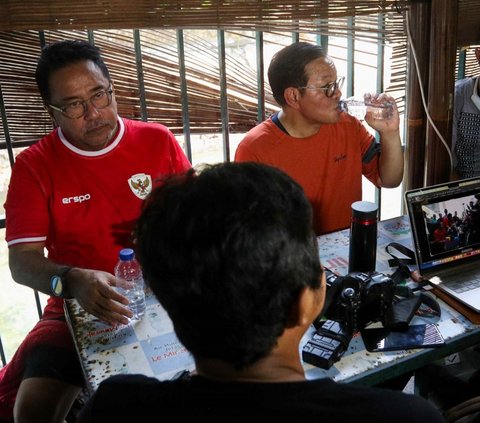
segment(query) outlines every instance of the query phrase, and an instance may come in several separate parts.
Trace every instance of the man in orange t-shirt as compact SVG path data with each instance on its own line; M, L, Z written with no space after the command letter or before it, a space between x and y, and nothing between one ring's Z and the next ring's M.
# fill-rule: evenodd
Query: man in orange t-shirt
M403 156L399 132L399 117L394 99L384 93L374 97L377 102L389 101L393 103L393 113L388 119L376 119L368 112L365 117L366 122L380 134L380 145L359 120L338 109L343 78L337 79L336 67L320 46L302 42L290 45L279 51L273 58L268 71L268 76L274 97L282 109L271 117L250 130L236 149L235 161L251 161L265 163L282 169L301 185L313 207L314 215L314 228L317 235L347 228L350 224L351 204L362 199L362 174L376 186L392 188L399 185L403 176Z

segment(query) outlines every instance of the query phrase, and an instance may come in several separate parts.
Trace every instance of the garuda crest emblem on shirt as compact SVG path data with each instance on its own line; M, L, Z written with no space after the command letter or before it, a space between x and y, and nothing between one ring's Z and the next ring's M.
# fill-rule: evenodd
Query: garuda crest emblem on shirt
M128 181L130 187L132 191L138 198L143 199L152 191L152 181L151 176L142 173L136 174L131 176Z

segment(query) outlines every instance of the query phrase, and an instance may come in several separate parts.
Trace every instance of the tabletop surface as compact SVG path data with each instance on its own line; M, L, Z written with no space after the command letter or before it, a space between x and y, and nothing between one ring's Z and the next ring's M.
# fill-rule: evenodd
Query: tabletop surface
M65 308L68 322L71 329L88 386L91 390L95 390L102 381L109 376L116 374L137 373L158 378L162 380L171 378L178 372L182 370L194 370L193 359L190 354L178 340L175 334L169 316L150 291L146 289L146 309L145 314L141 320L133 320L127 325L122 325L115 327L109 326L83 310L76 300L65 300Z
M326 376L338 381L359 381L373 374L384 370L384 374L373 380L386 379L402 372L397 366L403 366L407 369L406 363L416 367L412 361L417 360L418 365L449 354L458 348L475 343L480 340L480 327L474 324L457 311L436 297L441 307L441 318L423 318L415 316L410 324L431 323L436 323L447 345L438 349L421 349L387 352L366 352L361 336L357 333L350 343L348 349L340 360L327 371L308 364L304 365L306 372L307 378L311 379ZM411 249L412 243L409 221L407 215L399 217L379 222L378 226L377 247L377 271L389 275L393 274L396 269L389 267L388 261L391 257L384 248L390 243L395 242ZM348 271L349 237L349 229L318 237L319 252L322 264L339 275L346 275ZM304 342L312 335L310 331L304 338ZM392 370L390 376L387 370Z
M76 300L65 300L65 307L67 320L71 329L89 388L94 391L101 381L112 375L122 373L139 373L155 377L161 380L169 379L181 370L192 370L194 366L192 357L178 340L169 317L152 293L146 290L146 312L142 320L113 328L100 321L82 309ZM426 361L450 354L451 352L480 341L480 327L473 324L461 314L440 300L442 312L441 318L435 320L417 317L413 318L412 323L436 323L447 343L446 347L433 351L429 349L371 353L366 351L360 335L354 336L346 353L330 370L324 370L305 363L304 368L308 379L328 377L338 381L352 382L372 379L370 383L392 377L409 367L419 366ZM389 256L385 250L385 246L393 241L411 248L410 226L406 215L401 217L379 222L377 244L377 271L390 275L395 270L388 267ZM322 264L340 275L346 275L348 271L348 247L349 229L318 237L319 251ZM302 339L301 348L311 335L314 327Z

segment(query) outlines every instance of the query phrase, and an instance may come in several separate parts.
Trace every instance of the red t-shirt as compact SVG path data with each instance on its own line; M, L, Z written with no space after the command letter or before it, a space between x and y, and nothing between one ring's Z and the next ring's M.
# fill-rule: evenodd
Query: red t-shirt
M357 119L342 112L339 123L322 125L318 133L310 137L302 138L295 138L282 131L270 118L249 131L236 150L235 161L251 161L265 163L283 170L302 186L313 208L315 232L320 235L349 227L351 218L351 204L362 199L362 174L376 185L378 176L378 150L374 138Z
M117 136L105 149L98 151L82 151L70 144L58 128L19 155L13 168L6 204L6 239L9 246L21 243L44 242L50 259L60 264L113 272L119 250L132 244L131 234L145 197L160 176L181 173L192 167L171 132L164 125L119 119L119 130ZM62 313L63 300L55 299L55 309ZM54 305L50 298L49 305Z

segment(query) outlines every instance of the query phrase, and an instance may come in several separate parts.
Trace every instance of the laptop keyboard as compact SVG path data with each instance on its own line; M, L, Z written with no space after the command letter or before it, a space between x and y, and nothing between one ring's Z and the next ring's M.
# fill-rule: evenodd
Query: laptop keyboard
M461 293L469 291L476 288L480 287L480 275L460 275L460 278L448 283L448 287L457 293Z

